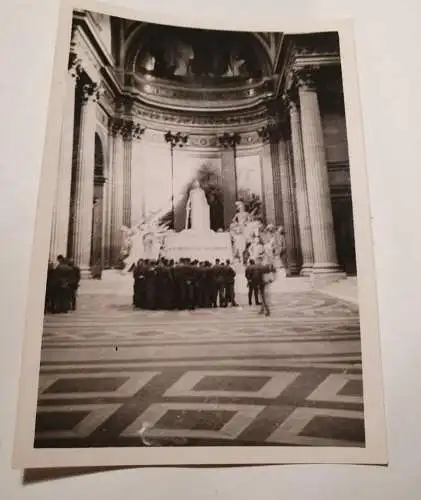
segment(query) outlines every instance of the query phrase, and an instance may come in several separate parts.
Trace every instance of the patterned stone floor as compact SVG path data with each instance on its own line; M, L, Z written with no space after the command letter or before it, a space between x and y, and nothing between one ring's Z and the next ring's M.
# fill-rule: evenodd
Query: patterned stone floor
M360 340L358 311L354 306L299 286L294 291L271 294L272 316L268 318L258 315L256 308L246 305L236 308L182 312L152 312L131 310L129 294L113 292L104 282L90 282L88 287L81 292L78 311L64 315L47 316L44 328L35 442L36 447L224 445L364 446L364 430ZM245 304L245 296L239 296L239 302Z

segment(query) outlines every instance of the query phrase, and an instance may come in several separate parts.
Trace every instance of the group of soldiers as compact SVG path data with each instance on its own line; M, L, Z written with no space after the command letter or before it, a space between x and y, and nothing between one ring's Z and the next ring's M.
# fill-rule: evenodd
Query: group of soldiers
M75 310L77 293L81 277L80 269L74 264L72 260L64 258L62 255L58 255L56 264L50 262L48 266L46 288L45 309L45 313L67 313L71 310Z
M236 273L229 260L223 262L217 259L213 265L208 261L201 262L187 258L181 259L177 262L163 258L155 261L141 258L132 269L134 281L133 300L134 307L142 309L161 310L179 309L178 310L202 308L236 306L234 285Z
M234 306L238 305L235 298L235 286L236 272L229 260L224 262L217 258L213 264L208 261L201 262L185 258L181 259L177 262L163 258L155 261L141 258L131 269L134 278L133 293L133 306L140 309L157 310L192 310L198 308L210 308ZM269 282L268 277L274 269L260 262L251 260L245 270L248 287L248 304L252 305L253 295L256 305L261 305L261 312L267 315L270 313L266 298L266 286Z

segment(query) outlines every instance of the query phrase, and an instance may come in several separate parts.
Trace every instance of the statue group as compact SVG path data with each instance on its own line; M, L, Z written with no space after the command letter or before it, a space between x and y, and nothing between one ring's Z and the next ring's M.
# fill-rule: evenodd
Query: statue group
M256 261L261 258L265 264L278 265L283 259L285 252L285 237L282 225L278 228L271 224L265 226L262 220L253 213L246 212L244 202L238 201L236 204L236 213L230 225L230 232L232 241L234 257L239 264L246 265L252 259Z
M228 228L231 239L234 260L239 264L245 265L252 259L256 261L261 258L264 263L277 266L282 262L285 251L285 238L283 228L270 225L265 226L261 219L253 212L247 212L243 201L236 201L236 213ZM170 231L168 227L159 223L161 214L157 213L151 216L132 228L123 227L124 240L121 252L125 270L129 270L141 259L157 260L165 254L165 239ZM185 231L196 233L204 235L211 232L210 217L210 208L205 193L198 180L195 180L189 192L186 207Z

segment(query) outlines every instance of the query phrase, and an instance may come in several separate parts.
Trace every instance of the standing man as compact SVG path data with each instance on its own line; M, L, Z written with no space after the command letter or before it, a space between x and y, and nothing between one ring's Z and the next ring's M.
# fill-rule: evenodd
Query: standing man
M239 306L238 305L235 300L235 279L236 273L231 265L230 260L226 260L226 264L224 268L224 286L225 292L224 290L225 297L224 297L226 307L230 302L233 307Z
M252 303L252 298L254 294L255 304L260 306L259 295L259 290L257 276L257 270L255 262L253 259L250 259L249 263L246 268L245 272L245 276L247 281L248 291L248 302L251 307Z
M258 314L265 314L265 316L270 316L270 312L268 300L268 286L273 282L273 278L275 271L275 267L271 264L265 265L263 262L263 258L259 257L257 261L256 272L256 280L260 296L262 301L261 308Z
M77 291L79 287L81 278L81 272L79 267L74 264L74 261L69 259L68 264L70 268L70 273L69 271L70 277L69 283L70 293L70 307L72 311L76 310L77 296Z

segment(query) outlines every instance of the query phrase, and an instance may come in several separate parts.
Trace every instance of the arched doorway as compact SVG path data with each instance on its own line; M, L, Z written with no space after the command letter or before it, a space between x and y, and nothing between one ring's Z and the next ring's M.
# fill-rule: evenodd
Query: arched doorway
M92 208L93 212L92 223L91 258L90 264L93 271L93 275L95 275L95 271L104 267L103 246L103 212L104 190L104 184L105 180L104 173L104 152L102 142L98 134L96 132L95 137L94 175L94 189L93 204Z

